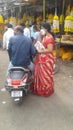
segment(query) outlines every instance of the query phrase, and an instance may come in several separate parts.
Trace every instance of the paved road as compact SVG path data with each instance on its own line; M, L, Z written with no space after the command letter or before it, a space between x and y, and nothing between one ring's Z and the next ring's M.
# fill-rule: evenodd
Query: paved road
M73 64L72 62L68 64L64 63L66 64L60 62L60 71L59 73L55 75L55 93L51 96L47 98L30 94L24 98L24 101L22 105L20 106L14 104L7 91L5 91L4 87L5 75L8 64L8 57L7 52L3 51L0 51L0 130L73 130Z

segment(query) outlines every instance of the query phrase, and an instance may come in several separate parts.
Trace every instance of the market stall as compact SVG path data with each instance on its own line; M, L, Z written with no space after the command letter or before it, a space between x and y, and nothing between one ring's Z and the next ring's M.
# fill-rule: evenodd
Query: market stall
M4 20L4 24L8 22L9 22L15 26L18 24L20 24L22 22L26 23L28 22L29 24L35 21L39 24L41 23L39 22L47 22L51 24L53 30L52 30L56 36L59 34L59 38L57 38L55 39L56 43L60 43L62 45L69 45L67 44L72 45L73 43L73 7L72 9L73 5L73 4L72 0L67 0L69 1L63 0L51 0L53 1L49 0L14 0L8 1L10 0L3 0L5 1L1 1L1 7L0 5L1 11L1 15L2 15ZM1 29L3 29L0 25L0 30L2 30L1 33L3 30Z
M69 0L67 6L66 4L66 0L63 0L63 4L62 8L63 6L62 14L60 18L60 28L61 26L60 31L60 36L55 38L55 40L58 50L59 54L58 52L58 57L61 57L63 61L64 60L69 60L73 59L73 5L71 0Z

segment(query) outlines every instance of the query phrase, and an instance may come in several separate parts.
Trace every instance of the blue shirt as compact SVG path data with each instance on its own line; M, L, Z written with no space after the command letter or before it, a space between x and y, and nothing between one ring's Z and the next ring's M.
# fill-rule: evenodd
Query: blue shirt
M26 37L21 33L22 34L16 35L10 38L8 50L9 54L10 60L14 66L19 66L24 67L30 64L31 60L31 56L36 54L36 50L32 42L32 40Z

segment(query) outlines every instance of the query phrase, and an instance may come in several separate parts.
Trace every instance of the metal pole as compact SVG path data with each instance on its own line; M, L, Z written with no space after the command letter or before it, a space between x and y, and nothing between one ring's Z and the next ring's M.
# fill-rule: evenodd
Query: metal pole
M8 18L8 9L7 11L8 7L8 3L7 0L6 0L5 4L7 16L7 20Z
M21 2L19 6L19 11L18 16L19 14L19 18L21 18L21 9L22 11L21 6Z
M63 24L62 22L61 26L60 35L62 35L64 28L64 17L62 17ZM65 0L63 0L62 7L62 15L64 15L65 2Z
M43 20L45 23L45 10L46 0L43 0Z

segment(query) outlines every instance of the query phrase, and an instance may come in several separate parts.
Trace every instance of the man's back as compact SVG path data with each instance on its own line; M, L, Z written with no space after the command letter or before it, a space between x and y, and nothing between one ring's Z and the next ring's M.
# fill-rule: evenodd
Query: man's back
M31 40L23 35L24 34L20 34L18 35L17 35L11 38L10 41L9 46L9 50L8 48L10 59L11 61L14 66L22 66L23 67L29 65L31 60L30 56L33 55L37 54L36 53L36 49L35 51L34 45L33 45Z

